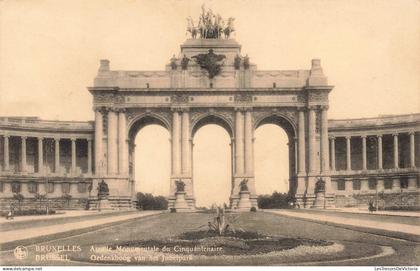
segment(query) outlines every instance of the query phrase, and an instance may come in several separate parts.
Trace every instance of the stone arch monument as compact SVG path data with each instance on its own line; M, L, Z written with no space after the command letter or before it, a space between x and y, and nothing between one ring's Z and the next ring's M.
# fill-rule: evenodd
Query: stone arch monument
M327 115L328 109L328 96L333 87L329 85L320 65L320 60L314 59L310 70L261 71L241 53L241 46L234 39L218 37L206 37L188 39L182 44L180 54L169 59L165 71L112 71L108 60L102 60L94 85L88 89L94 97L95 119L95 142L96 174L101 178L108 178L111 194L129 198L134 195L134 177L131 169L134 136L139 129L148 124L160 124L171 133L171 179L169 203L171 207L175 204L176 182L181 180L185 185L185 195L189 208L193 209L195 205L192 170L192 137L203 124L214 123L226 129L232 140L232 186L230 200L231 208L237 208L240 200L240 183L246 178L250 195L249 199L252 206L257 207L257 196L255 190L253 140L255 129L262 124L270 123L278 125L286 131L289 139L291 191L301 205L313 205L315 201L314 189L317 178L322 177L326 180L327 198L332 201L333 193L330 189L329 166L328 129Z

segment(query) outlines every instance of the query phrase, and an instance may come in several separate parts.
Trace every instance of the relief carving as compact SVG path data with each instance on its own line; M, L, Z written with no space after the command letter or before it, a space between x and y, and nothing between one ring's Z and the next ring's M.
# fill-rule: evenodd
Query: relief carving
M327 102L328 100L328 95L326 93L318 92L309 92L308 95L308 101L313 102Z
M237 94L234 96L234 100L235 102L246 103L251 103L252 101L252 95L248 94Z
M113 101L113 94L98 94L94 95L94 103L112 103Z
M189 98L188 95L187 95L175 94L177 95L172 95L171 98L171 102L174 103L187 103L189 102Z
M112 94L95 94L94 97L94 103L124 103L125 101L124 96L120 95Z

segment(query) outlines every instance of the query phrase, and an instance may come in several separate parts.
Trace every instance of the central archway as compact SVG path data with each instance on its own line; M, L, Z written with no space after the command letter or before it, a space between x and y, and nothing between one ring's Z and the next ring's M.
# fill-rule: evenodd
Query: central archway
M231 124L227 120L220 116L214 115L204 115L193 123L191 136L193 144L193 167L194 193L197 207L208 207L214 204L220 205L229 204L232 187L232 130Z

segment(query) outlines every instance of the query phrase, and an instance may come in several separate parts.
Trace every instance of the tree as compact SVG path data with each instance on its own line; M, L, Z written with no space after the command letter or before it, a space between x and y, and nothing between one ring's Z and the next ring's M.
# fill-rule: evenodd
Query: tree
M70 202L72 198L73 197L69 194L65 194L61 197L66 203L67 207L70 207Z
M36 193L35 196L35 201L39 201L39 209L43 208L42 207L42 202L45 198L46 200L46 194L44 194Z
M23 202L24 198L24 196L23 195L19 193L15 193L13 196L13 199L18 202L18 210L21 211L21 203Z

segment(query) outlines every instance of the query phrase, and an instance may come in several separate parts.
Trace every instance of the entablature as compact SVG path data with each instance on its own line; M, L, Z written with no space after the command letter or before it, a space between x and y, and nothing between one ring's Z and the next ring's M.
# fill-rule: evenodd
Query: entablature
M278 88L274 89L264 88L242 89L234 89L230 88L218 89L155 89L148 91L133 89L105 88L89 87L89 91L94 95L94 107L106 106L125 107L168 107L181 104L193 107L233 107L239 105L248 104L249 106L266 107L281 107L288 106L299 107L323 105L328 105L328 94L333 87L331 86L319 86L321 87L299 88Z
M94 122L60 121L52 121L42 120L38 118L14 117L0 117L0 135L5 136L33 137L42 138L66 138L89 139L93 139L94 129Z
M329 120L329 132L330 136L361 136L378 135L400 133L420 132L420 114L407 114L405 115L400 115L386 116L374 118L358 119Z

